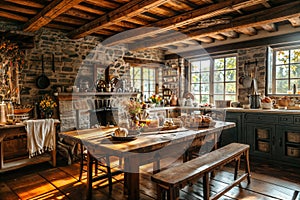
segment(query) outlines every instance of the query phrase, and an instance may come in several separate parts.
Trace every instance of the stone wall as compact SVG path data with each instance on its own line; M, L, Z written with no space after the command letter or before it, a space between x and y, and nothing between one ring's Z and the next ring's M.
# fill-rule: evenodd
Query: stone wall
M66 87L74 85L74 84L78 86L80 80L84 79L88 79L90 86L90 90L95 90L94 85L96 80L102 77L107 66L111 64L110 72L112 75L117 74L121 77L123 73L128 73L129 66L124 68L124 66L112 65L116 60L125 56L139 59L161 61L164 57L162 51L153 50L149 50L133 52L127 51L124 46L110 47L105 47L99 42L99 38L91 36L76 40L72 40L66 37L66 34L62 32L49 29L43 29L37 33L34 39L34 48L26 51L26 56L27 66L23 68L22 80L21 100L22 104L32 103L39 100L43 94L53 92L57 86L62 86ZM45 89L38 89L36 85L36 80L38 76L42 74L42 55L43 55L45 75L50 79L50 86ZM54 65L55 69L53 71L52 54L54 57ZM98 68L98 76L94 73L96 68Z
M238 57L237 62L238 66L238 77L237 75L238 83L238 101L242 103L243 104L248 104L249 100L248 95L250 95L252 91L251 92L251 88L247 87L243 84L239 83L239 78L244 75L246 74L251 75L251 73L255 74L255 79L257 80L258 94L263 95L265 94L266 76L267 51L267 47L265 46L260 46L262 47L258 47L246 49L242 49L238 50ZM256 73L254 73L255 69L256 67ZM248 62L249 64L244 64ZM256 63L257 60L257 65Z

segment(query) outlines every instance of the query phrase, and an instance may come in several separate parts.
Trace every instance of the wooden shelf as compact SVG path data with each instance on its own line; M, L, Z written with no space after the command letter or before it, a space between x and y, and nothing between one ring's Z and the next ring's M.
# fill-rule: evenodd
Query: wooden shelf
M39 155L30 159L29 158L25 159L22 159L14 161L9 162L5 162L0 170L0 172L5 172L11 170L17 169L28 165L42 163L42 162L51 161L52 159L51 155L46 153Z

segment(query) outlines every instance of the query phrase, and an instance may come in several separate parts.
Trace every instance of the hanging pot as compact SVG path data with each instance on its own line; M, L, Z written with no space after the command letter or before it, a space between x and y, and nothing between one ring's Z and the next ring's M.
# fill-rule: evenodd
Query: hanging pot
M44 67L43 56L42 54L42 73L41 75L37 77L36 82L36 84L39 89L43 89L47 88L50 84L50 82L49 78L45 75L44 71Z

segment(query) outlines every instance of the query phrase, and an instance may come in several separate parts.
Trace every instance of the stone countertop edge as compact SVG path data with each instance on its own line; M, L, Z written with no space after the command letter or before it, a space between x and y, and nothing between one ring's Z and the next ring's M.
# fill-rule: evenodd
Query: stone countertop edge
M231 107L223 108L219 108L201 107L186 107L172 106L170 107L162 107L148 108L149 111L154 111L171 110L176 109L176 110L180 109L185 110L211 110L233 112L252 113L266 113L283 114L300 114L300 109L298 110L280 109L263 109L261 108L257 109L253 109L235 108Z

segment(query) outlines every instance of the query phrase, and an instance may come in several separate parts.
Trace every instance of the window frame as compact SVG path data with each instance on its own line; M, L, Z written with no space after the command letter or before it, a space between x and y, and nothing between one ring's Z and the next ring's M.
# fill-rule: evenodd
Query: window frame
M223 71L224 73L224 80L222 81L224 86L224 91L221 95L222 95L224 100L226 99L226 92L225 94L226 87L226 83L235 82L235 90L236 90L235 94L232 95L235 96L235 100L239 99L238 98L238 81L237 83L238 67L237 63L238 61L238 56L235 52L234 54L229 54L219 55L211 57L200 57L196 59L191 60L189 78L189 86L192 90L192 78L193 74L192 69L192 63L195 62L200 62L205 60L209 60L210 64L209 77L209 101L206 103L212 103L216 100L215 98L215 94L216 96L214 89L215 84L214 75L215 71ZM216 59L225 59L230 57L235 57L235 69L229 69L231 70L235 70L235 81L226 81L226 71L228 71L228 69L226 69L226 60L223 70L215 70L214 68ZM199 102L197 103L203 103L201 100L201 85L200 87L200 92L196 95L200 95L199 98ZM201 74L201 72L198 73Z
M273 47L269 47L268 52L268 66L266 72L267 76L266 91L266 95L278 96L287 95L299 95L299 93L294 94L282 93L277 93L276 90L276 80L280 80L276 77L276 67L284 64L280 64L276 65L276 53L279 51L289 51L289 55L288 62L286 65L288 65L288 77L286 78L281 78L281 80L287 80L288 82L288 88L290 88L286 90L293 90L293 84L290 82L293 80L298 80L300 83L300 77L298 78L291 78L290 74L291 66L291 65L296 64L300 65L300 61L291 64L290 59L291 54L291 50L298 49L300 50L300 44L295 44L297 45L289 45ZM299 83L298 88L300 87Z
M158 82L159 78L159 68L157 67L151 67L143 65L142 66L138 65L140 66L130 66L130 76L131 86L134 87L135 87L134 85L136 80L139 80L141 84L139 89L143 96L143 98L146 102L153 93L154 95L156 91L155 87ZM133 79L132 70L137 69L135 68L139 68L141 70L140 73L140 79ZM149 79L150 75L148 71L148 77L147 79L145 78L144 69L153 70L154 70L154 79ZM145 82L148 82L148 88L146 91L145 88ZM153 80L153 86L152 91L150 86L152 82Z

